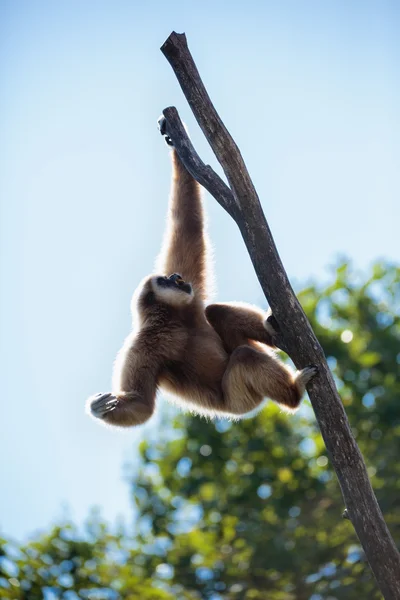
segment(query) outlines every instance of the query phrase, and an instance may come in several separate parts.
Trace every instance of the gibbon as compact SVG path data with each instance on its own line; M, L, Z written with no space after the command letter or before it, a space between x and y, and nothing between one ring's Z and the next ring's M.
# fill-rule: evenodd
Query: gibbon
M162 273L147 276L138 287L132 299L132 308L135 330L129 335L117 356L114 368L112 392L94 395L87 400L88 413L109 425L128 427L143 424L153 415L158 388L172 393L183 407L199 414L239 418L261 407L264 398L270 398L289 411L294 411L299 405L307 383L317 372L316 367L310 366L296 372L281 362L273 351L273 337L276 332L263 311L249 305L221 303L206 305L207 293L207 246L200 186L183 166L166 131L166 121L162 117L159 122L160 131L171 148L173 177L166 234L161 254Z

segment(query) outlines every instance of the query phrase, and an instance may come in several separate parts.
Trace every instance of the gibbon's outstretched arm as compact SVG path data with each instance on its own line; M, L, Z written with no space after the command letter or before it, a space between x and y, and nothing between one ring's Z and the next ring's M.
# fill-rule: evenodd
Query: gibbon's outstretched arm
M204 228L204 218L200 186L183 166L174 148L171 145L172 172L172 185L169 206L168 225L159 261L159 266L165 275L176 273L180 274L184 281L192 284L195 292L205 301L207 295L206 268L206 244ZM159 123L160 133L166 134L166 122L161 119ZM169 145L171 144L167 135L166 140Z
M154 412L157 387L157 379L161 361L159 344L157 348L157 336L140 333L137 337L129 336L126 340L116 359L114 369L112 393L97 394L89 398L87 404L87 411L91 416L101 419L105 424L127 427L141 424L148 420Z
M249 340L253 340L274 347L273 338L274 330L267 320L268 314L253 306L242 303L216 303L208 306L205 311L208 322L211 324L222 340L226 351L230 353L240 345L247 344Z

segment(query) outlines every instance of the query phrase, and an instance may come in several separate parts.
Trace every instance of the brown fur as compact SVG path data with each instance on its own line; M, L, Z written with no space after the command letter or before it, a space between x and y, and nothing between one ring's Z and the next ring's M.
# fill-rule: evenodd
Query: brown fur
M299 405L305 384L311 377L310 369L295 373L275 356L274 352L265 346L273 347L273 339L265 324L265 314L257 308L242 304L213 304L205 308L207 293L207 255L200 187L185 169L173 148L172 152L173 182L169 211L168 229L161 257L162 273L167 276L178 272L184 281L192 283L193 293L188 294L178 289L163 289L157 281L157 276L149 276L140 285L134 297L133 307L137 312L138 331L128 337L116 360L113 381L113 393L89 399L89 411L110 425L131 426L143 423L154 413L156 393L159 387L173 394L185 407L202 414L239 417L259 407L265 396L273 399L288 410L295 410ZM112 401L112 408L104 408L104 402Z

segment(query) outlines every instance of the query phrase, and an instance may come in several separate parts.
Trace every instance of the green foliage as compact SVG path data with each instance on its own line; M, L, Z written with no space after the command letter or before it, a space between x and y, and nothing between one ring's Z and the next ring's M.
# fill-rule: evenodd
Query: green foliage
M134 537L123 531L113 535L94 517L81 535L70 524L56 529L38 540L18 549L4 539L0 544L0 596L9 599L74 598L166 600L170 599L301 600L381 598L350 522L342 519L343 505L338 484L329 462L308 400L297 416L287 417L271 402L257 417L236 423L178 416L165 435L141 447L143 466L131 485L139 516ZM381 506L394 539L400 539L399 491L400 487L400 412L397 405L400 394L400 268L386 264L376 264L368 281L361 279L348 264L338 266L333 282L323 289L313 284L298 294L327 356L357 440L364 455Z
M122 530L112 535L101 522L95 513L86 524L83 532L79 532L75 526L68 523L52 529L49 533L21 548L4 539L0 539L0 597L12 600L34 600L51 599L76 600L80 599L113 600L120 598L131 600L175 600L177 590L180 598L189 600L194 597L170 585L170 592L157 585L143 567L143 553L139 545Z

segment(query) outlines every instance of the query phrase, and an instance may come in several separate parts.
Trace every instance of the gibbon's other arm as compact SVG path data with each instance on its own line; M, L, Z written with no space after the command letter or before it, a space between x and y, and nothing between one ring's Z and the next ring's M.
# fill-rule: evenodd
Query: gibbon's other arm
M249 339L260 342L274 348L273 336L275 332L274 328L268 320L268 314L253 306L242 303L218 303L207 306L205 311L207 319L212 326L222 339L226 351L230 353L236 348L241 345L247 344Z
M169 206L168 225L160 258L160 265L162 272L168 275L175 273L180 274L184 281L192 284L195 290L205 301L207 293L206 283L206 245L204 229L204 218L201 195L201 187L184 167L171 143L166 130L166 120L162 117L159 121L159 127L161 134L165 135L166 142L171 146L172 170L172 185Z
M133 342L131 336L127 338L117 357L114 368L112 393L102 393L91 396L87 403L87 412L92 416L100 419L106 424L124 427L139 425L147 421L153 414L155 407L155 400L157 388L157 379L161 361L154 343L149 345L149 339L140 334Z

